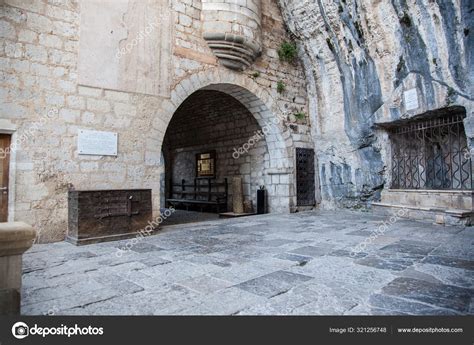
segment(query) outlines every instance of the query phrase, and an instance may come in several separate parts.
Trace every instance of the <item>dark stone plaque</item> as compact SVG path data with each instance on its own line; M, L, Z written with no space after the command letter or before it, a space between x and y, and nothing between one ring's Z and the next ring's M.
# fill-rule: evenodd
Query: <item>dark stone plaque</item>
M142 232L152 219L152 206L151 195L152 193L150 189L134 189L132 190L94 190L88 191L70 190L68 196L68 234L66 240L77 245L122 239L136 236L141 230Z

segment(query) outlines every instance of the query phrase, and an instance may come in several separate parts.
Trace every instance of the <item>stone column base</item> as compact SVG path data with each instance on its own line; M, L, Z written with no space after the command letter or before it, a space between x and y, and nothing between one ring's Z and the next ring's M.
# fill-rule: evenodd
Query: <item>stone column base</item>
M22 256L23 253L31 247L36 236L35 230L27 224L20 222L11 222L9 223L0 223L0 315L14 315L20 313L21 299Z

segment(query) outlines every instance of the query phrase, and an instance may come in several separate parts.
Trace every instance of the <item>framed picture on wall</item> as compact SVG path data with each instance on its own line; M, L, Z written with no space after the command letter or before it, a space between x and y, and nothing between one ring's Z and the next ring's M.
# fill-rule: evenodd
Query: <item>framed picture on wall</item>
M208 152L196 154L196 177L208 178L210 177L215 178L216 174L215 168L216 164L216 151L210 151Z

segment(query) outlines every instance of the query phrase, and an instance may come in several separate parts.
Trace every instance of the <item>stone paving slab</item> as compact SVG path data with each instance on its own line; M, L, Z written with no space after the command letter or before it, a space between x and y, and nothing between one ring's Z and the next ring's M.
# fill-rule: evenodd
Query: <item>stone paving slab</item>
M461 312L468 312L471 299L474 295L474 290L462 288L455 286L428 282L411 278L397 278L382 289L382 292L386 294L403 298L417 301L442 308L446 308Z
M236 285L236 287L255 294L269 298L282 294L293 288L301 283L312 279L312 277L285 271L277 271L272 273L256 278L247 281Z
M165 226L158 234L141 239L134 247L126 240L77 247L65 242L35 245L24 255L22 313L29 315L315 315L461 315L474 314L474 228L448 227L399 219L382 234L376 232L387 218L367 213L339 210L276 215L266 215Z

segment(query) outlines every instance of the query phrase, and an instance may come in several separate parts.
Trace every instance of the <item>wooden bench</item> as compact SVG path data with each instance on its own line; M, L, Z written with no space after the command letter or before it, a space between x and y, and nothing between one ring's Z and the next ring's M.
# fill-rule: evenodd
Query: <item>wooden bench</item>
M228 193L228 185L227 178L220 182L213 178L195 178L193 183L187 183L183 178L180 184L174 184L171 180L170 185L169 197L166 200L167 205L175 207L184 205L188 211L189 206L196 205L200 207L201 213L205 206L215 207L217 214L222 211L226 211L227 207Z

